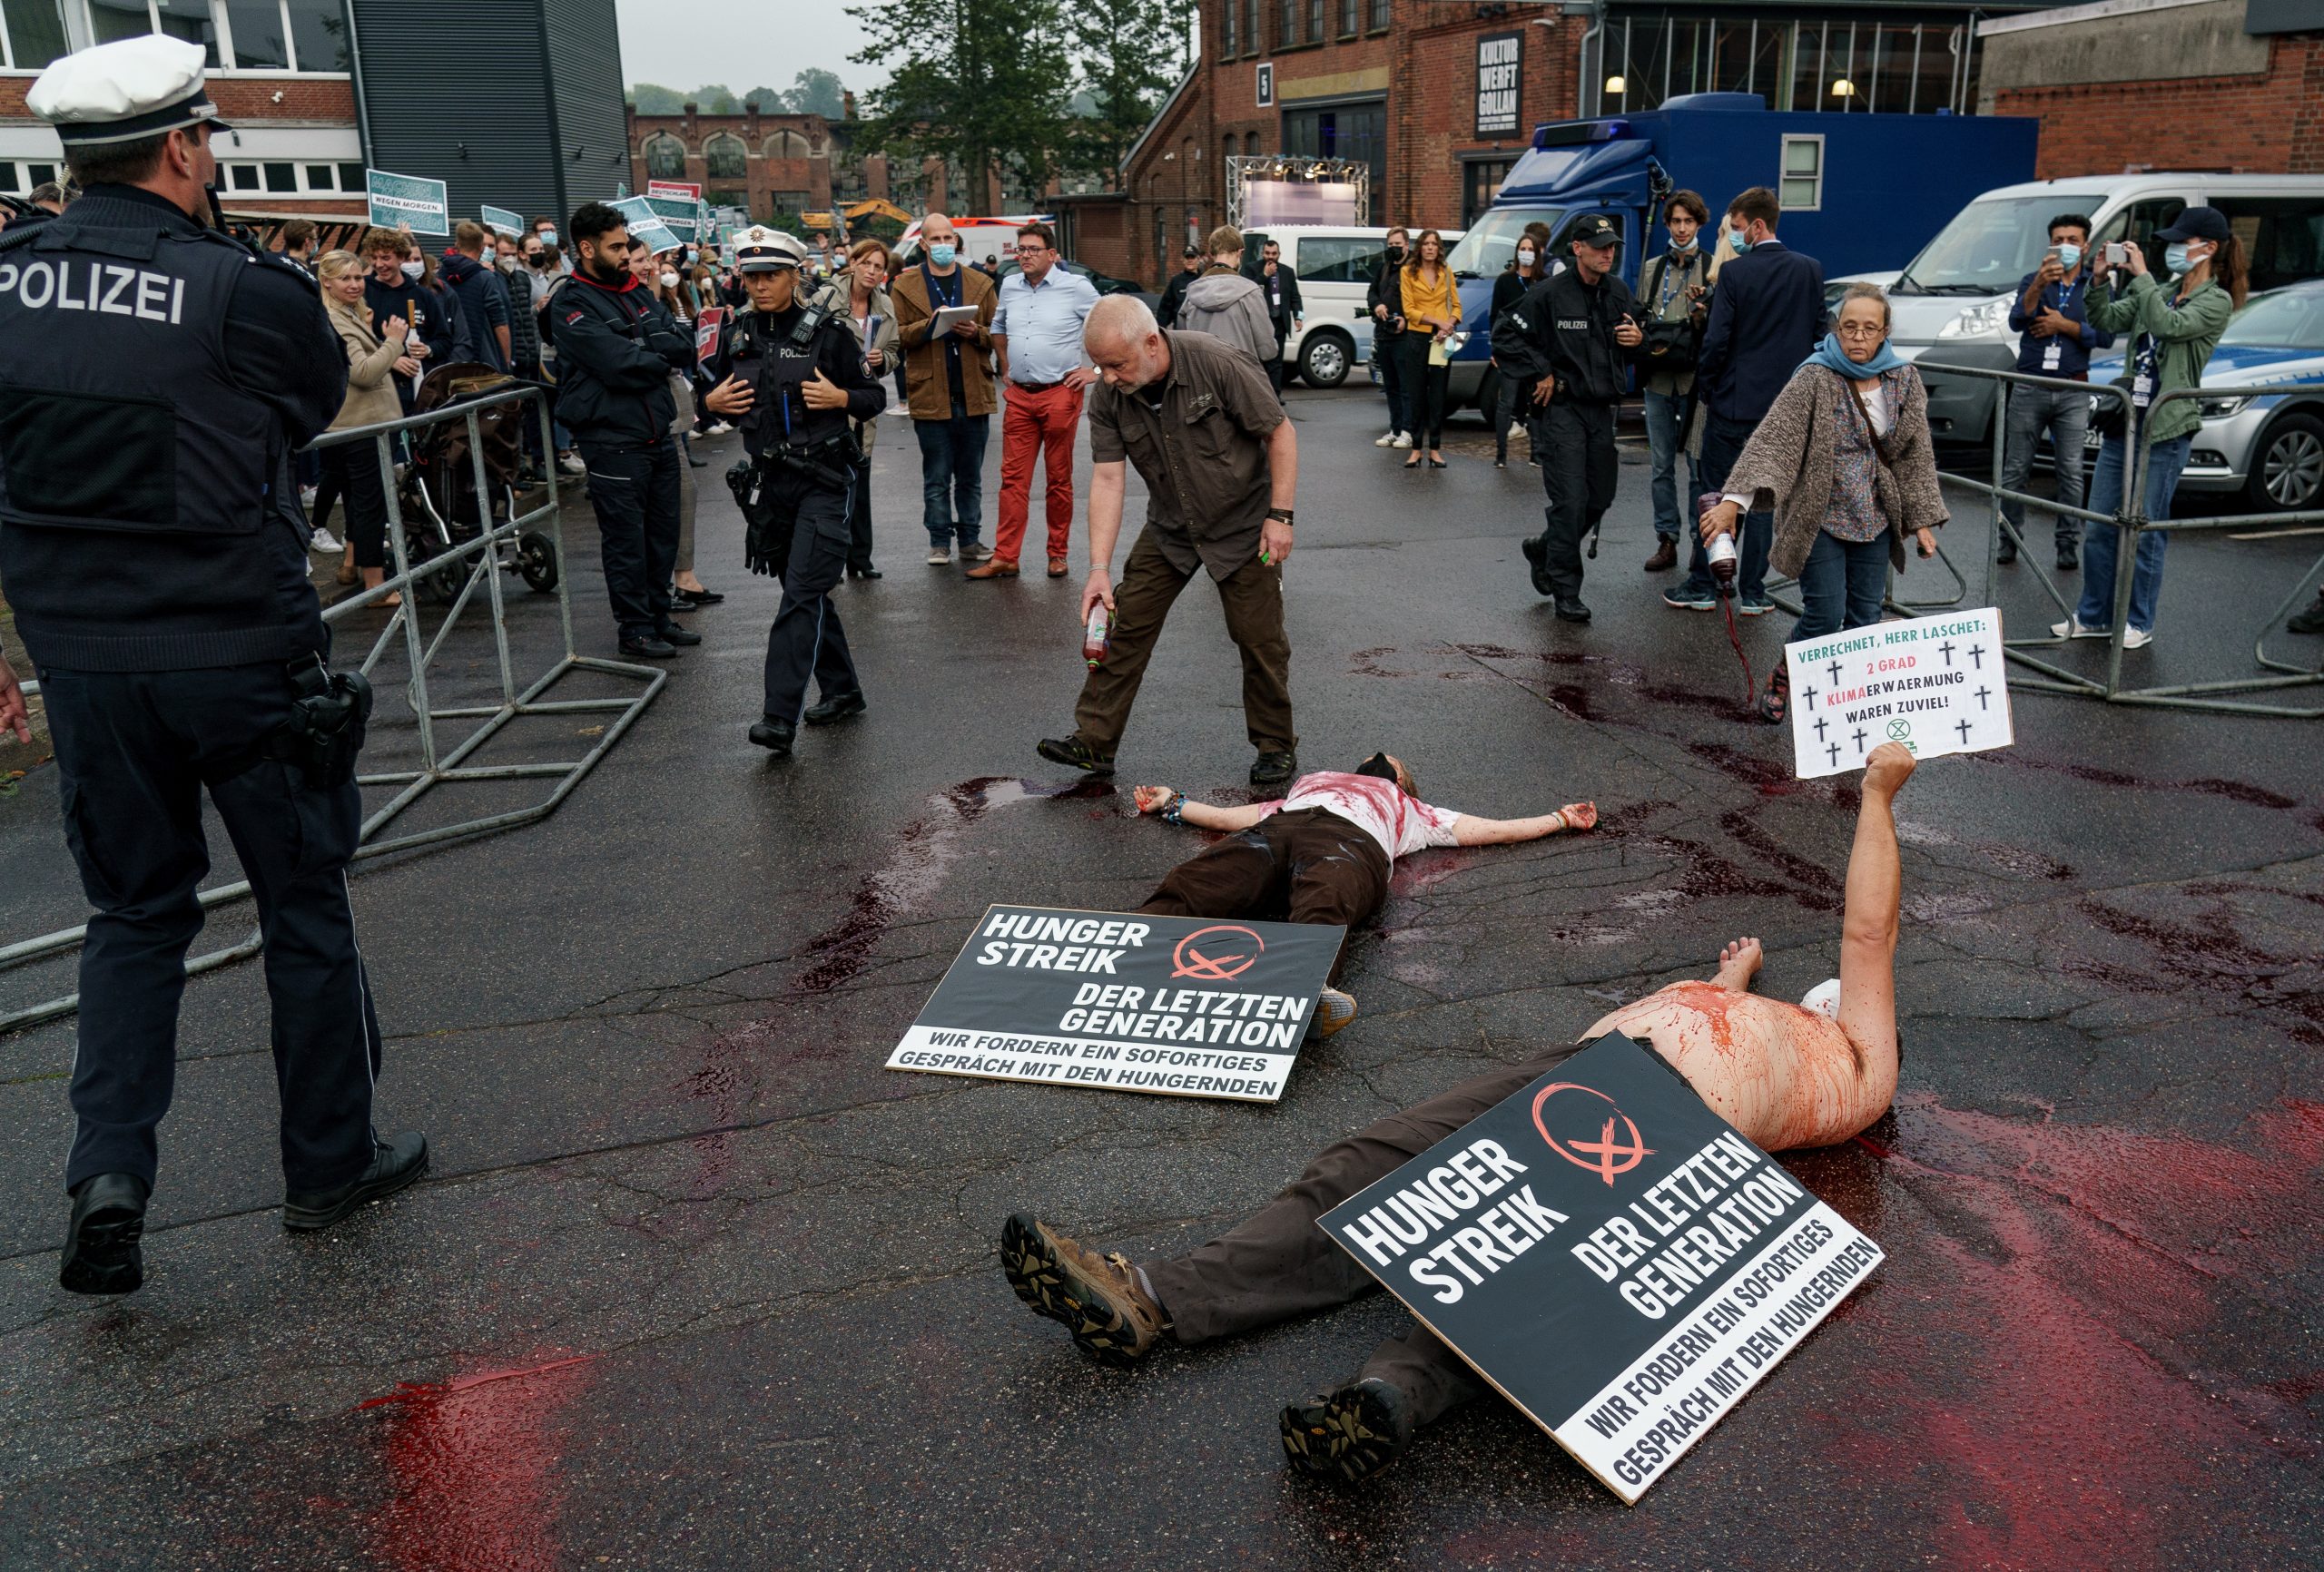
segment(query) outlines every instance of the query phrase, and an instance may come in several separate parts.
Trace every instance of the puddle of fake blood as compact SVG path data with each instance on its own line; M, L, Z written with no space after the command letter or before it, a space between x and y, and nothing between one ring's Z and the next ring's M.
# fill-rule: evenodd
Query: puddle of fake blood
M391 1495L369 1525L379 1560L403 1572L549 1572L566 1564L559 1529L561 1490L555 1474L566 1439L556 1422L560 1412L586 1383L592 1356L579 1356L518 1369L478 1369L439 1383L400 1383L394 1391L357 1406L380 1414Z
M2292 1017L2286 1034L2310 1046L2324 1046L2324 989L2296 980L2312 975L2321 958L2315 954L2285 956L2262 948L2240 933L2237 912L2223 900L2214 901L2186 924L2123 912L2092 896L2079 902L2080 910L2100 929L2143 944L2154 958L2151 968L2126 968L2102 962L2068 962L2068 972L2136 993L2172 993L2190 984L2230 995L2237 1002ZM2190 889L2215 889L2215 885Z
M2199 1485L2231 1459L2310 1458L2318 1448L2313 1420L2274 1382L2221 1374L2220 1344L2255 1315L2297 1316L2299 1306L2276 1302L2280 1274L2324 1249L2324 1207L2316 1181L2324 1158L2324 1105L2293 1102L2258 1112L2248 1145L1950 1109L1924 1095L1900 1098L1888 1142L1859 1136L1856 1145L1879 1158L1880 1184L1860 1224L1883 1240L1891 1260L1851 1319L1877 1356L1867 1363L1857 1401L1829 1439L1833 1455L1887 1475L1917 1499L1942 1503L1938 1525L1950 1565L2013 1568L2106 1567L2129 1572L2181 1565L2217 1528Z
M2020 753L2017 750L1999 750L1967 755L1981 761L2007 767L2058 773L2090 783L2138 790L2168 791L2217 797L2246 805L2284 811L2299 806L2296 800L2252 783L2213 778L2176 781L2147 779L2128 772L2091 765L2042 759ZM2312 822L2324 830L2324 814Z

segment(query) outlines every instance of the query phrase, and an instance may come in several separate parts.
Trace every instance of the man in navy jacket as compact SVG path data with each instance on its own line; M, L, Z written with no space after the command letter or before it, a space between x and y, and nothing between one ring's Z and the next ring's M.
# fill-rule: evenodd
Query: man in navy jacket
M1718 492L1754 428L1802 361L1815 351L1827 329L1821 266L1815 259L1785 248L1774 236L1781 211L1777 197L1768 187L1752 187L1736 196L1725 214L1725 238L1735 251L1718 274L1698 363L1697 388L1704 398L1706 418L1699 473L1706 490ZM1738 587L1739 612L1751 616L1774 609L1764 587L1773 531L1773 514L1757 511L1744 516ZM1716 607L1716 586L1699 535L1689 530L1694 550L1686 584L1664 594L1668 604L1706 612Z
M454 249L445 258L440 272L459 303L461 314L461 358L478 361L497 370L508 371L512 363L509 307L507 294L499 280L483 262L485 232L481 225L464 220L456 227Z

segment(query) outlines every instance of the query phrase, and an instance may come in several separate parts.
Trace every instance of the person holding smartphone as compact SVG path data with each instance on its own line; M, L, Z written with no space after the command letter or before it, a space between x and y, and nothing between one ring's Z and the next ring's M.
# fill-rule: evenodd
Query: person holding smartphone
M2143 513L2150 520L2166 520L2201 418L2196 400L2161 401L2167 393L2198 385L2232 312L2242 307L2249 289L2245 250L2221 212L2211 207L2190 207L2170 227L2157 231L2172 281L2167 288L2153 278L2143 247L2109 248L2087 294L2089 321L2111 333L2133 335L2126 375L2113 385L2126 389L2132 408L2122 427L2103 437L2091 489L2091 511L2114 515L2122 506L2134 444L2142 434L2148 446ZM2085 567L2083 598L2073 614L2051 630L2059 638L2107 637L2111 634L2120 529L2112 524L2088 522L2083 535ZM2167 531L2140 531L2122 647L2141 649L2152 640L2167 543Z
M2112 345L2114 336L2087 320L2089 219L2077 212L2053 217L2047 227L2049 247L2037 268L2022 280L2008 322L2021 336L2016 371L2049 378L2087 382L2090 351ZM2023 492L2030 477L2034 452L2044 429L2050 434L2055 467L2057 501L2068 508L2081 506L2083 496L2083 454L2089 417L2089 398L2080 391L2013 384L2008 389L2002 486ZM2055 565L2063 572L2078 567L2079 522L2063 511L2054 516ZM2001 509L2010 526L2000 538L1995 560L2004 565L2014 563L2025 523L2024 504L2004 499Z

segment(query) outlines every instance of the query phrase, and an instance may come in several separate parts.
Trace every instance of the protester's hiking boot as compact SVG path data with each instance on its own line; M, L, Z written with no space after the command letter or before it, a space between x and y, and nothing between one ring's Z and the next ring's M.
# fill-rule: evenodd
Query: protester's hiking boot
M1662 598L1665 604L1675 609L1708 613L1717 608L1718 599L1712 591L1683 585L1676 588L1663 592Z
M428 1150L425 1136L416 1132L407 1132L391 1142L375 1140L372 1160L363 1174L339 1186L320 1191L286 1193L283 1208L283 1228L294 1232L311 1232L330 1226L362 1207L390 1195L416 1182L428 1170Z
M2063 542L2056 546L2055 567L2057 571L2064 572L2078 571L2079 565L2078 547L2073 542Z
M1559 594L1554 599L1554 614L1560 620L1579 624L1586 624L1591 620L1591 611L1577 595Z
M2287 631L2293 634L2306 635L2324 634L2324 593L2320 593L2317 601L2306 610L2290 618L2285 624Z
M1089 748L1077 734L1067 738L1039 740L1036 752L1045 760L1083 771L1094 777L1111 778L1116 771L1112 756L1101 756Z
M1363 1480L1387 1466L1408 1447L1413 1429L1405 1393L1386 1380L1374 1377L1284 1408L1280 1419L1282 1441L1290 1465L1312 1478L1352 1483Z
M1110 1367L1126 1368L1146 1356L1167 1325L1163 1308L1146 1292L1126 1257L1117 1253L1099 1255L1022 1213L1007 1219L1000 1245L1003 1269L1017 1296L1039 1312L1067 1326L1078 1345Z
M1279 786L1290 781L1296 771L1297 764L1295 753L1288 751L1269 750L1258 752L1247 777L1251 785L1260 787Z
M1546 560L1546 535L1535 535L1523 538L1520 548L1530 565L1531 585L1539 595L1551 596L1555 594L1554 585L1547 575Z
M777 757L785 757L792 753L797 730L793 723L769 716L749 728L748 739L753 744L766 749Z
M826 698L803 711L803 719L808 725L824 725L866 712L869 705L860 691Z
M1677 564L1677 552L1675 540L1668 537L1659 537L1655 550L1643 565L1643 571L1651 573L1664 571L1673 568Z
M1314 1035L1319 1038L1328 1038L1353 1021L1357 1012L1356 1002L1352 996L1335 987L1326 987L1320 992L1313 1026Z
M125 1172L93 1175L73 1187L68 1232L60 1263L59 1282L68 1292L84 1294L117 1294L135 1291L143 1282L141 1239L151 1186L141 1177Z

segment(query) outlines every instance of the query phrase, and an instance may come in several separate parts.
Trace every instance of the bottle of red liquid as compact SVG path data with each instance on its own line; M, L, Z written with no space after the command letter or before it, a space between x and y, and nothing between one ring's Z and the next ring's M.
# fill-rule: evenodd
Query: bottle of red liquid
M1732 594L1738 570L1738 555L1733 534L1723 534L1713 538L1706 549L1707 564L1716 582L1718 592L1722 595ZM1697 498L1698 521L1724 500L1718 493L1706 493Z
M1082 653L1087 664L1093 668L1100 664L1109 646L1109 613L1101 601L1093 607L1086 627Z

